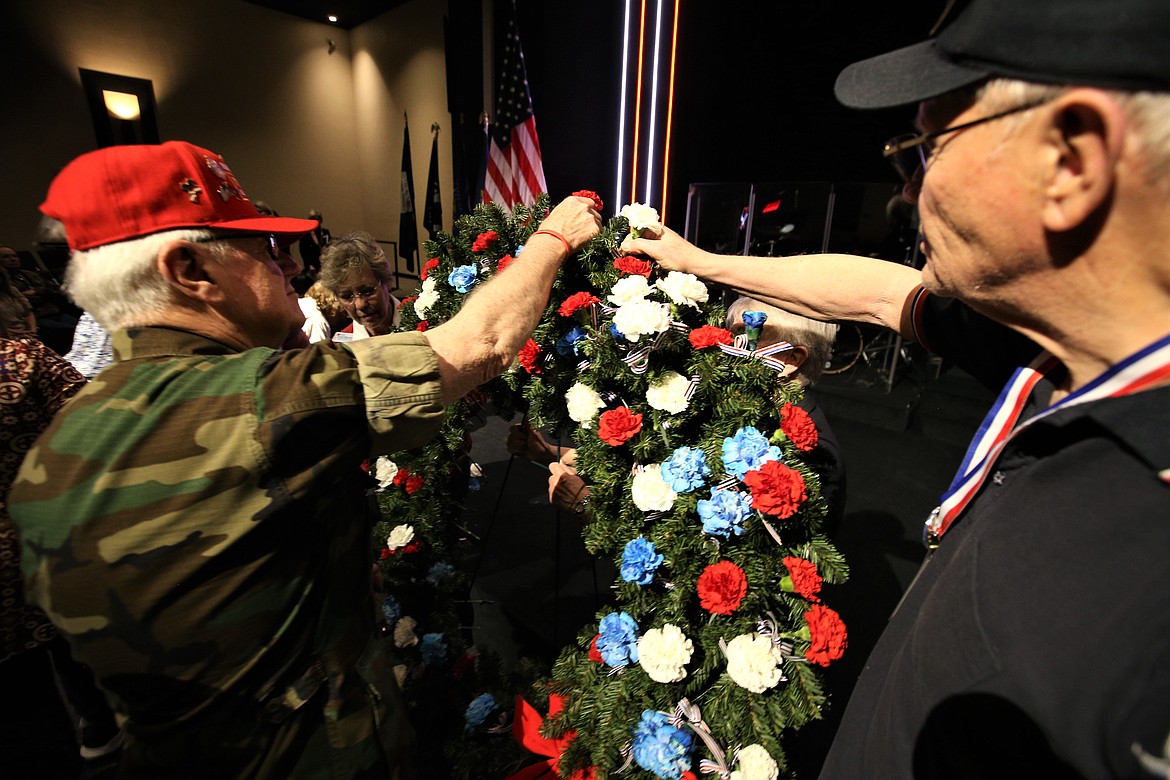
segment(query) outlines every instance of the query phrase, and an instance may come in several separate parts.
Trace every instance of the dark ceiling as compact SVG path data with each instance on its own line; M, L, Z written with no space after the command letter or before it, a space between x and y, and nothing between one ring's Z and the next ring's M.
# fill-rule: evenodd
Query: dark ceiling
M405 3L408 0L245 0L253 4L282 12L313 21L329 24L344 29L351 29ZM335 14L339 20L335 23L329 22L328 17Z

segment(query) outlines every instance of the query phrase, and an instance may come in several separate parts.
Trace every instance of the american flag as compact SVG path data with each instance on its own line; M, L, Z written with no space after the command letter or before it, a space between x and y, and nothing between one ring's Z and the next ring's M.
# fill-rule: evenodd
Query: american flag
M514 0L497 3L497 8L506 18L502 26L497 19L495 105L495 122L492 128L489 153L484 184L484 202L494 202L507 210L519 203L532 204L538 195L546 191L540 148L522 50L517 26Z

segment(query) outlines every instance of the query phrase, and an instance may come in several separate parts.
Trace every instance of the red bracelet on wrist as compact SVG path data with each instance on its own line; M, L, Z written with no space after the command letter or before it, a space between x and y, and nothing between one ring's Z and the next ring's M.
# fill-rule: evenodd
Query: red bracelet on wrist
M570 243L561 233L551 230L540 229L534 232L532 235L549 235L558 239L564 246L567 255L572 255L572 249Z

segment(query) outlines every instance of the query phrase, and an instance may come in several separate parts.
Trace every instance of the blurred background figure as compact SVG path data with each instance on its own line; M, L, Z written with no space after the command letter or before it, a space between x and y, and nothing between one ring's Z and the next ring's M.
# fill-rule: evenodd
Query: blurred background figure
M299 241L298 246L303 267L301 273L292 282L299 295L304 295L305 291L318 279L321 268L321 256L324 249L329 245L331 238L330 231L323 226L321 211L314 208L309 211L308 218L317 222L316 228L305 234Z
M313 283L300 299L301 310L305 315L305 323L302 329L311 342L330 340L334 332L340 331L349 322L349 318L339 299L319 281Z
M0 755L4 755L5 777L101 777L114 772L123 736L101 691L96 686L91 670L73 659L68 645L41 610L25 601L19 538L7 512L8 493L29 446L63 404L85 385L86 378L36 338L32 309L24 296L11 282L6 271L0 267L0 384L8 389L0 396L0 427L5 434L0 443L0 683L4 704L0 709ZM78 734L79 751L64 756L43 747Z
M347 314L353 321L341 331L333 334L333 341L352 341L389 333L399 324L398 308L401 302L391 294L394 277L393 267L376 241L366 232L355 232L346 234L331 242L322 255L320 283L339 299Z

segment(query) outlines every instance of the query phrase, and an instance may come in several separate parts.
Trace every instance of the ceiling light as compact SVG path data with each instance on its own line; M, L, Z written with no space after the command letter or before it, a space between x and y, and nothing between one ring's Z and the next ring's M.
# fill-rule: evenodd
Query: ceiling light
M338 17L335 15L329 15L327 18L329 22L334 23L338 22Z

